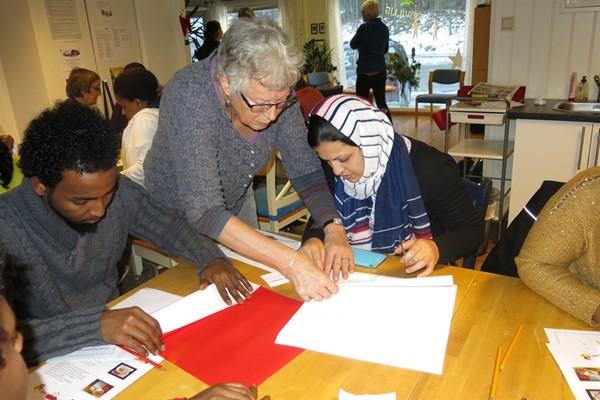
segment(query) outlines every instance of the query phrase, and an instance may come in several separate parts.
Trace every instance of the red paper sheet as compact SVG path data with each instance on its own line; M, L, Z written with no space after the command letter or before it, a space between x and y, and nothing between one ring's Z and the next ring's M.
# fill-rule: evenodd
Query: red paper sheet
M303 351L302 349L275 344L275 338L279 332L301 306L301 302L283 296L261 287L254 292L250 298L240 305L235 305L194 323L164 335L163 339L167 350L162 354L165 358L209 385L228 382L240 382L248 385L261 383Z

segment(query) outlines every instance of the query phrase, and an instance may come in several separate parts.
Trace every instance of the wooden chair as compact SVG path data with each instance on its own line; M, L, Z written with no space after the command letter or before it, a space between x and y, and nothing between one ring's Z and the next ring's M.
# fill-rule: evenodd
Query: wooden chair
M433 83L446 85L459 83L459 88L464 85L465 71L454 69L439 69L430 71L428 83L428 93L416 96L415 103L415 126L418 126L418 109L419 103L430 103L430 112L433 112L433 104L446 104L449 99L456 96L452 93L433 93Z
M293 222L299 220L304 222L308 221L309 213L298 194L293 188L289 179L284 183L277 184L277 161L281 156L278 150L274 150L273 155L269 163L265 168L266 174L266 185L255 190L255 195L260 229L277 233L283 228Z
M132 252L131 256L133 272L138 276L142 275L143 267L143 263L142 259L146 259L154 263L167 268L171 268L179 264L152 244L140 239L134 239L132 242Z

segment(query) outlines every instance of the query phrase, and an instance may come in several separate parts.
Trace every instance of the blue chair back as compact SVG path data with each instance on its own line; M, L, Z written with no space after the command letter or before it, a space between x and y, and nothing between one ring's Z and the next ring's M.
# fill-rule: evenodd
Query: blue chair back
M492 183L491 179L482 179L480 183L476 183L470 180L462 178L468 193L473 202L476 209L482 220L485 218L487 207L491 193ZM463 258L463 267L473 268L475 265L476 253Z
M459 83L462 71L458 69L437 69L432 71L432 82L442 84L448 84Z

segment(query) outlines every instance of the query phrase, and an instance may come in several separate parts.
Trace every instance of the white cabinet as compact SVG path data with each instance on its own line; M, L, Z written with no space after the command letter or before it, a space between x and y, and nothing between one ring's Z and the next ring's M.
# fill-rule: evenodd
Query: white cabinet
M510 196L509 223L514 219L541 185L544 180L567 181L580 171L599 164L600 130L600 123L559 121L516 119L511 191Z

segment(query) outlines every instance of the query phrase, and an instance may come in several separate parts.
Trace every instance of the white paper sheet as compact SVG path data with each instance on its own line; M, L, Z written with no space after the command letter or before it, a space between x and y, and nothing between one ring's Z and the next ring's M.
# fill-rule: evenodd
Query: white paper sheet
M215 285L209 285L206 289L197 291L167 306L152 314L152 315L160 324L163 333L167 333L192 323L229 307L222 299ZM254 290L259 286L251 283Z
M354 394L347 392L340 388L338 395L338 400L392 400L396 400L396 393L370 394Z
M355 272L350 274L348 280L341 280L337 283L342 286L398 286L403 287L414 286L418 287L433 286L453 286L453 278L451 275L447 275L419 278L404 278L382 275L377 275L360 272Z
M139 307L147 313L152 314L182 298L183 297L164 291L151 288L142 288L137 292L114 306L110 309L119 309L136 306Z
M442 373L456 290L456 286L407 286L403 287L387 286L349 286L340 285L340 292L326 301L304 303L298 311L277 336L276 343L298 347L340 356L387 365L438 374Z
M596 357L590 357L590 359L586 359L585 353L580 353L573 348L565 347L556 343L547 343L548 348L558 365L573 394L577 400L581 400L600 399L600 358ZM583 380L578 377L578 374L583 377L590 380Z
M111 399L154 367L139 360L115 346L110 346L97 346L102 348L111 347L114 360L102 359L78 359L83 353L78 356L72 357L67 356L49 360L39 368L29 374L28 383L28 400L47 399L46 395L53 395L59 400L82 399ZM149 358L156 362L162 361L163 357L150 355ZM88 357L93 353L87 352Z

